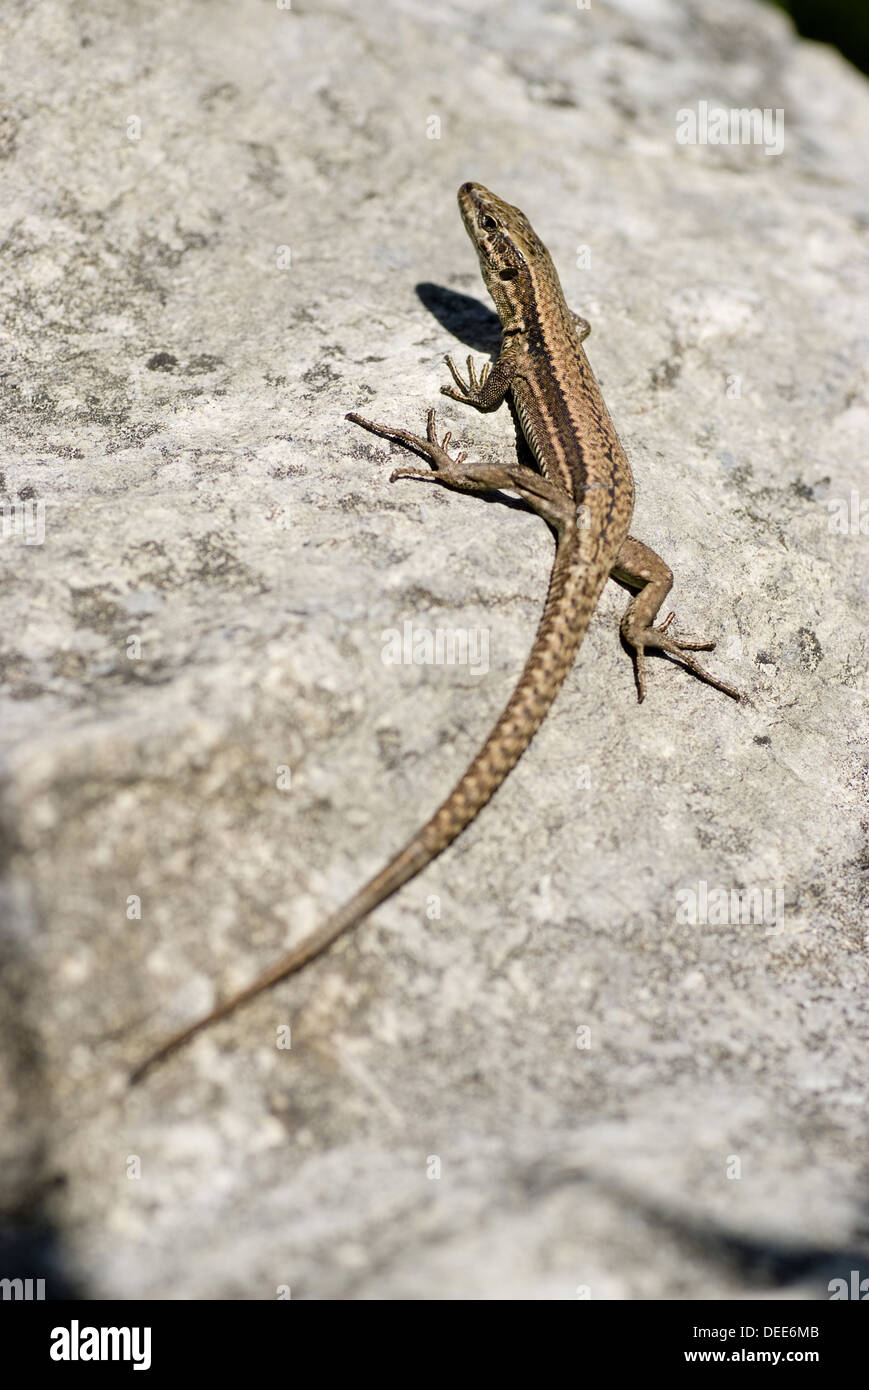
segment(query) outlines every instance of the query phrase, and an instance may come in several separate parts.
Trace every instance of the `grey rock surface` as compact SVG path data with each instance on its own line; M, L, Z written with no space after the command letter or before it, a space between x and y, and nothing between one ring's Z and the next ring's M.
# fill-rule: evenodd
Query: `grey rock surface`
M826 1298L828 1280L866 1256L867 924L865 891L866 581L866 220L867 83L832 51L798 40L779 12L744 0L509 4L385 4L82 0L7 0L0 26L6 84L1 114L3 282L2 802L3 1050L0 1170L9 1239L30 1229L76 1291L98 1297L308 1298ZM347 409L418 429L428 406L481 458L514 456L508 412L483 417L439 397L444 352L486 354L498 338L453 198L468 177L521 204L552 251L571 303L594 324L588 350L637 476L634 530L672 564L678 627L720 639L709 663L746 693L739 705L659 659L641 708L617 630L626 595L610 584L573 673L532 748L489 808L454 848L327 957L205 1035L131 1092L127 1073L155 1044L308 932L406 839L449 789L499 713L533 638L553 548L545 525L521 510L387 481L397 452L343 422ZM677 112L701 103L784 111L785 148L677 143ZM405 627L485 633L489 666L384 664L384 634ZM782 908L760 922L735 920L730 894L753 889ZM685 921L692 900L725 891L725 920Z

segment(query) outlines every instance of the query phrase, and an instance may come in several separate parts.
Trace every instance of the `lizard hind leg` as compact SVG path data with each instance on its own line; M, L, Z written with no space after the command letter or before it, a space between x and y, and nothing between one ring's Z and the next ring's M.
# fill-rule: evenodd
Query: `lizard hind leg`
M466 452L460 452L454 459L447 451L452 436L450 430L445 433L442 440L437 439L436 412L431 408L427 414L427 428L425 438L403 429L376 424L355 413L348 413L345 418L370 432L390 440L426 459L433 471L428 473L418 469L403 468L394 470L390 477L390 482L399 477L409 477L453 486L467 457Z
M426 438L402 429L378 425L354 413L347 414L346 418L372 433L390 440L428 460L431 472L405 467L393 470L390 481L402 478L434 483L459 492L477 494L505 491L514 491L562 535L576 531L575 507L566 492L534 470L521 464L503 465L468 461L466 452L459 452L454 459L447 451L452 435L448 431L439 442L437 433L436 412L430 408L427 417Z
M623 543L612 570L613 577L638 590L630 601L621 621L620 630L624 640L633 649L639 701L643 701L646 691L645 650L658 650L670 655L702 680L714 686L735 699L740 699L739 691L705 670L688 652L714 649L716 643L712 640L687 641L674 638L667 633L674 616L672 611L660 625L654 626L654 618L672 586L673 575L668 565L649 547L629 535Z

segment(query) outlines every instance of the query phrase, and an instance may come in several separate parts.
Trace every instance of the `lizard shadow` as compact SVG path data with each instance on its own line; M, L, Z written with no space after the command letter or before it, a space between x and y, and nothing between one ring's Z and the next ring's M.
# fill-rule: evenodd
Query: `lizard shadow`
M417 295L424 306L450 334L459 339L463 345L475 351L497 355L501 339L501 324L498 316L477 298L456 292L431 282L421 282L415 286Z

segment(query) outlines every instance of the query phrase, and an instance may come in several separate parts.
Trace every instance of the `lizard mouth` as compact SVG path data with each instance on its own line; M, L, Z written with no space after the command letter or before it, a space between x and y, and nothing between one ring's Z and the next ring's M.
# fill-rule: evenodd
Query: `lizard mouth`
M466 182L458 190L459 209L467 232L476 248L486 282L491 291L493 277L500 281L514 280L519 273L524 259L519 248L509 233L509 217L516 212L480 183Z
M494 200L490 192L483 185L470 181L462 184L458 191L458 200L460 212L466 225L471 221L486 207L487 203L492 204Z

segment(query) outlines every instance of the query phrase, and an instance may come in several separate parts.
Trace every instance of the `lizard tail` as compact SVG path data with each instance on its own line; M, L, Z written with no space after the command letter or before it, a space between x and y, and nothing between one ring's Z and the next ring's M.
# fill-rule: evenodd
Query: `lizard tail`
M510 700L470 766L432 817L390 862L314 932L239 991L199 1019L174 1034L130 1075L134 1085L152 1068L201 1031L310 962L439 856L462 832L490 800L529 745L552 704L572 664L609 573L609 564L597 563L590 556L581 568L575 563L579 540L575 532L560 537L551 576L547 600L531 651Z

